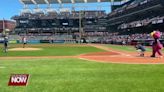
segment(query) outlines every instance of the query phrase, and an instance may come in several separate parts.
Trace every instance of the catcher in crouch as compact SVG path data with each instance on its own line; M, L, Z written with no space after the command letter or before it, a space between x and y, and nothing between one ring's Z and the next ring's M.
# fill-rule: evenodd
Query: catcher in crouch
M137 44L135 47L138 52L139 52L139 56L144 57L146 49L145 48L142 44Z

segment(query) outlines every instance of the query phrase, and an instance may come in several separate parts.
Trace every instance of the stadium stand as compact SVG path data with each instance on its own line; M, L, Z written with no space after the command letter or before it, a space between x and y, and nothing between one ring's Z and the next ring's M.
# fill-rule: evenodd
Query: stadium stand
M13 16L12 19L16 20L17 25L15 29L15 35L19 35L18 39L25 35L28 36L29 41L30 40L36 40L42 42L49 42L49 40L53 40L55 42L61 41L64 42L64 41L71 42L73 43L78 42L82 39L86 39L86 42L97 43L125 44L134 44L138 42L142 42L146 44L146 45L150 45L152 39L149 34L151 32L156 29L159 29L162 33L161 41L164 43L163 38L164 40L164 22L163 24L164 18L164 0L129 0L129 1L120 5L110 13L106 15L106 12L102 10L88 10L78 11L72 10L72 11L65 9L67 10L62 10L58 12L50 7L48 7L44 12L41 8L40 10L37 6L33 11L29 10L26 6L22 11L21 14L16 16ZM80 32L80 25L84 33ZM81 21L81 26L80 23L80 19Z
M112 30L117 31L115 30L120 31L118 30L126 32L130 30L135 30L133 29L137 28L137 30L142 30L140 29L147 30L143 32L149 32L156 28L162 29L162 30L164 29L160 26L159 25L163 23L164 13L162 0L133 0L129 2L128 3L123 5L119 8L115 10L111 13L108 16L108 22L110 27L115 28ZM144 31L139 31L142 32ZM135 32L137 32L136 30Z
M164 32L164 22L163 24L164 16L164 4L163 0L130 0L130 1L124 4L120 5L120 7L119 7L109 14L108 15L108 27L111 33L112 32L117 32L119 33L117 37L116 35L116 38L121 38L120 40L128 37L129 38L130 38L132 42L132 40L136 42L141 41L146 44L147 40L152 40L150 36L149 38L149 33L150 33L154 30L158 29L162 32ZM163 35L161 39L162 41L163 44ZM110 37L109 39L111 40Z
M81 16L82 23L81 24L82 27L85 32L91 32L95 31L106 32L107 30L106 25L107 23L103 21L106 21L107 14L103 11L102 10L96 11L62 11L58 13L54 10L51 9L49 10L45 13L43 13L41 9L39 10L35 10L35 12L31 13L29 10L25 9L25 11L21 12L21 14L17 16L13 16L12 19L16 20L17 24L17 25L14 32L18 35L22 35L35 34L35 39L40 40L46 39L46 40L50 38L45 36L44 35L45 34L50 34L51 38L60 40L67 40L75 42L76 39L74 38L78 38L80 41L80 34L78 35L72 35L75 33L79 32L79 16ZM42 35L39 34L44 34ZM31 37L30 38L31 40Z

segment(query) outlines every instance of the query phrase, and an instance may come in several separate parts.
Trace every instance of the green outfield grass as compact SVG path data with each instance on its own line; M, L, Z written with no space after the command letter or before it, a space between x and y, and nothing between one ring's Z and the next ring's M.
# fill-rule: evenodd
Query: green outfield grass
M117 50L126 51L133 52L137 51L136 50L134 46L129 46L115 45L107 45L107 47ZM148 52L152 51L151 47L145 47Z
M22 59L4 60L0 60L0 92L164 92L164 65L142 65L120 64L100 63L96 62L83 60L70 58L60 58L58 59ZM66 56L64 55L71 56L78 55L86 53L97 52L102 52L103 50L88 46L79 46L61 45L40 44L36 45L28 45L29 47L38 48L43 48L43 51L17 52L9 52L6 54L0 53L1 58L3 56ZM26 87L9 87L8 84L9 78L11 74L30 74L31 76L29 81L29 85ZM110 48L126 51L136 51L135 48L128 46L106 45L104 45ZM22 46L20 44L16 45L12 44L9 48L18 48ZM0 47L2 48L2 44Z
M94 47L88 46L82 46L76 45L78 46L64 45L65 44L61 45L45 44L27 45L27 49L28 47L33 48L41 48L44 50L38 51L10 51L6 53L3 53L3 49L2 49L3 47L1 43L0 57L15 56L71 56L83 54L87 53L96 52L101 52L105 50L98 49ZM20 48L23 46L20 44L11 44L10 46L9 44L9 49L14 48Z
M6 60L0 61L0 67L6 67L4 68L0 68L0 92L164 92L164 65L135 65L117 64L101 63L93 62L89 62L84 60L74 59L37 59L25 60L21 59L23 60ZM29 85L26 87L11 87L7 86L9 80L10 74L15 74L13 73L18 74L27 73L31 75L29 82Z

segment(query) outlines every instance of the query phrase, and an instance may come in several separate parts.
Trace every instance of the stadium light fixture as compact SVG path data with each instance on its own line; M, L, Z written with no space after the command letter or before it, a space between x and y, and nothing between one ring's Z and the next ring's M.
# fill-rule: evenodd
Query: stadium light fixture
M60 5L62 2L61 0L57 0Z
M35 0L30 0L35 4L37 4Z
M50 4L48 0L43 0L48 4Z
M76 3L75 2L75 0L71 0L72 4Z

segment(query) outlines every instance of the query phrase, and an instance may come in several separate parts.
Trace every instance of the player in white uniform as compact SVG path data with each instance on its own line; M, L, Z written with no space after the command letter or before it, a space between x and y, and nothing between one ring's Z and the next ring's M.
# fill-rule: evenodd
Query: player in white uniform
M24 36L22 39L23 44L23 48L25 48L25 46L27 43L27 38Z

